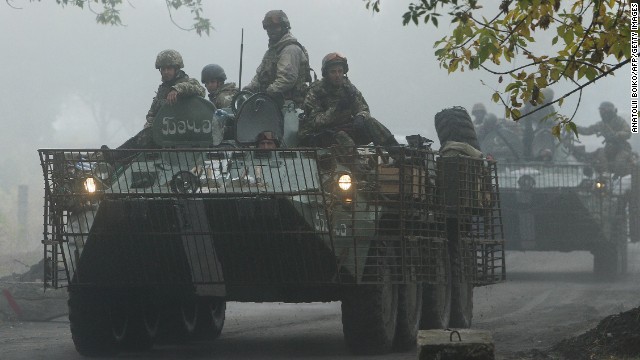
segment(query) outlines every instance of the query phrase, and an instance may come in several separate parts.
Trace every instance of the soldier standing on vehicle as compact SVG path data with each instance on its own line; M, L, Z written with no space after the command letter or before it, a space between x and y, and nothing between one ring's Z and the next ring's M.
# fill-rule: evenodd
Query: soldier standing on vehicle
M628 174L633 155L630 143L627 141L631 136L630 128L629 124L617 115L617 110L613 103L606 101L600 104L599 111L602 120L588 127L577 126L578 135L595 135L604 137L605 148L598 149L594 155L595 167L597 171L608 171L621 176Z
M301 107L308 87L307 83L311 81L310 75L309 58L307 51L289 31L291 27L287 15L281 10L272 10L267 12L262 23L269 39L269 46L251 83L242 89L254 92L265 92L277 99L292 100L297 107Z
M521 124L523 137L523 155L526 160L532 160L537 156L541 150L548 149L547 145L555 143L551 131L556 119L556 111L553 104L539 110L532 114L524 116L517 121ZM543 99L543 105L551 103L554 99L554 93L552 89L546 88L541 91ZM532 105L527 103L521 111L522 115L532 112L541 105ZM546 145L542 148L534 144L534 140Z
M368 105L361 93L349 80L346 75L349 69L346 56L334 52L325 56L322 61L322 79L312 83L304 103L304 118L300 121L299 136L301 144L308 146L326 146L335 145L346 146L365 145L372 142L376 145L385 146L397 146L398 142L386 127L370 115Z
M227 77L224 70L220 65L214 64L208 64L202 69L201 80L208 91L209 100L215 105L217 109L226 108L230 108L233 97L238 93L238 89L235 83L225 83Z

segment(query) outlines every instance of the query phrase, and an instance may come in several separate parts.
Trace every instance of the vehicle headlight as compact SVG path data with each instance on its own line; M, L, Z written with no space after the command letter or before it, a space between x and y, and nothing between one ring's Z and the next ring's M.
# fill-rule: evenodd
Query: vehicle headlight
M339 177L338 181L338 185L340 189L344 191L348 191L351 188L352 184L352 180L350 175L348 174L344 174Z
M92 177L87 177L84 181L84 189L89 193L95 193L97 189L97 185L96 180Z
M594 185L595 190L596 190L600 191L605 189L606 187L606 183L604 181L598 180L597 180Z

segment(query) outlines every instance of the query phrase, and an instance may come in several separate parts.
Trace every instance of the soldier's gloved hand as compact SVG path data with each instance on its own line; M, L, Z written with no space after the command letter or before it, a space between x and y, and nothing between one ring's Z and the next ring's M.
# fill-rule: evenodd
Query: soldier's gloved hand
M366 123L364 115L360 114L359 114L355 116L353 120L353 126L354 130L359 131L364 131L366 127L365 125Z

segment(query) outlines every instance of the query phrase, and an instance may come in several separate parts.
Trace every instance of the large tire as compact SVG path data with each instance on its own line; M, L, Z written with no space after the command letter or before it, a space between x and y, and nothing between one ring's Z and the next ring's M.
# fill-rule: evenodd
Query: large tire
M143 297L135 297L133 296L128 299L125 315L127 316L127 325L122 336L117 338L121 348L126 351L146 351L152 348L158 332L160 321L160 314L159 307L153 302Z
M70 328L73 341L76 349L81 355L91 357L109 356L117 354L119 350L118 344L113 335L109 314L106 304L102 301L102 297L96 292L88 289L70 288L68 301Z
M394 345L394 349L402 351L408 350L415 346L422 315L423 301L423 290L421 284L413 283L415 284L406 284L398 285L398 312Z
M197 297L195 296L183 296L180 300L172 301L166 304L164 309L165 317L161 331L160 341L164 343L182 343L196 338L196 330L199 320L201 308Z
M382 265L377 267L381 273L379 277L380 284L357 285L345 289L341 305L342 311L343 334L348 347L353 354L364 355L384 354L392 351L396 330L398 309L398 286L391 283L391 272L389 266Z
M451 265L447 253L446 257L439 259L438 270L446 281L442 284L423 284L423 305L420 323L420 329L426 330L429 329L444 329L449 327L451 311Z
M195 339L200 340L213 340L219 337L223 328L225 320L226 302L220 298L202 298L199 302L200 307L194 334Z
M457 219L447 219L447 230L449 242L449 246L451 266L451 304L450 327L457 328L470 328L472 323L473 311L473 284L472 280L468 278L464 270L465 267L463 263L466 259L463 255L464 249L458 234L458 223ZM466 260L472 260L468 256Z

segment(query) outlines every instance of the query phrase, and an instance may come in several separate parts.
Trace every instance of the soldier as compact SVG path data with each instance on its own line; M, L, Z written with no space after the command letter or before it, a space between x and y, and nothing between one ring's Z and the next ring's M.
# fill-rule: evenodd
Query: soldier
M633 155L630 144L627 140L631 137L630 127L629 124L617 115L617 110L613 103L606 101L600 104L599 111L602 120L588 127L577 126L577 130L580 135L595 135L604 137L604 141L605 145L603 149L599 149L594 153L595 169L600 172L604 171L608 171L621 176L625 175L629 173L629 166L633 160Z
M472 108L472 115L474 116L473 123L475 127L478 141L481 144L486 136L497 128L499 124L497 118L494 114L488 113L485 107L482 103L475 103Z
M271 131L264 131L257 135L256 140L256 147L260 149L275 149L280 147L280 142L275 134Z
M325 56L322 61L322 79L314 82L310 88L304 103L304 117L300 123L299 135L300 143L306 146L326 146L335 145L346 146L365 145L372 142L376 145L387 146L399 145L388 129L370 115L368 105L360 92L349 80L346 75L349 69L346 56L334 52Z
M154 147L151 131L150 130L152 126L156 115L161 107L165 104L175 104L179 98L191 96L197 96L204 97L205 90L196 79L188 77L186 73L181 70L184 66L183 60L179 52L169 49L160 52L156 57L155 66L159 71L161 75L162 82L159 86L146 117L146 122L142 131L137 134L118 147L118 149L124 149L147 148ZM108 149L107 145L103 145L102 149Z
M164 103L175 104L178 98L182 97L195 96L205 97L205 90L196 79L189 77L185 72L181 70L184 66L183 59L179 52L171 49L160 51L157 56L155 66L160 72L162 81L158 88L156 95L153 99L151 106L147 114L145 128L150 127L153 123L155 116Z
M293 101L297 107L301 107L308 87L307 83L311 81L310 75L309 58L306 50L289 31L291 27L286 14L281 10L272 10L266 13L262 24L267 33L269 40L269 46L251 82L242 89L254 92L264 92L275 97Z
M227 78L224 69L220 66L216 64L209 64L202 69L201 80L204 85L209 92L208 96L210 101L219 109L224 108L230 108L233 97L239 92L235 83L225 83Z
M554 125L556 117L556 111L552 104L533 113L520 118L519 123L521 124L523 137L523 155L526 160L532 160L538 154L541 149L549 149L549 145L554 145L554 139L550 129ZM543 105L553 102L554 97L554 93L552 89L546 88L541 91L543 99ZM522 114L528 114L541 105L532 105L527 103L521 111ZM534 144L535 140L539 144Z

